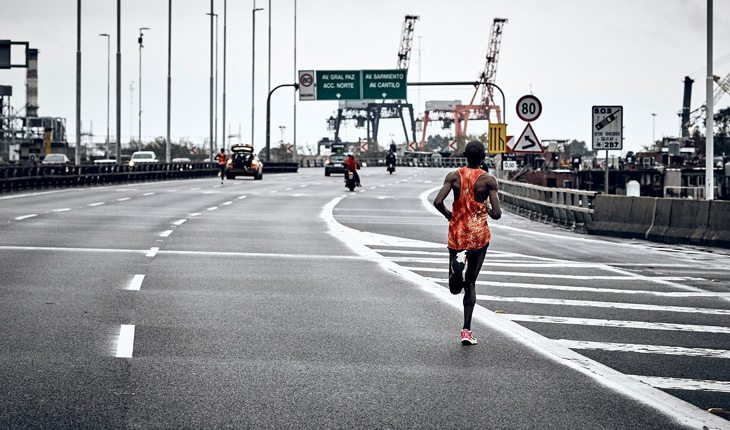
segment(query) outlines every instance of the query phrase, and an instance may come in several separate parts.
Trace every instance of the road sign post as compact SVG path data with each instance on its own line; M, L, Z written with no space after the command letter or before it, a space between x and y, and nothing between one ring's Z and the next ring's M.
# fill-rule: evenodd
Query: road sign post
M623 141L623 106L592 106L592 148L594 151L599 150L606 150L604 180L605 178L604 190L605 194L609 194L609 150L621 150Z
M506 143L507 139L506 132L506 124L502 123L493 123L489 124L488 135L488 154L501 154L506 152Z

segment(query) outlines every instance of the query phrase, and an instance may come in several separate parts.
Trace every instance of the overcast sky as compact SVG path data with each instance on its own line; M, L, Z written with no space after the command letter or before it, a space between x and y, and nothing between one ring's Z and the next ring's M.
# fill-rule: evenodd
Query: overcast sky
M475 80L483 70L492 21L496 17L506 17L496 81L506 92L508 135L519 135L525 125L515 115L516 99L531 92L542 101L543 115L532 124L538 139L579 139L591 143L591 105L624 105L624 149L637 150L652 140L652 113L656 113L656 137L678 135L684 75L695 78L692 109L699 107L705 98L706 31L706 0L418 0L299 0L297 15L297 62L294 66L294 0L270 0L258 0L255 6L265 8L256 14L256 54L255 147L262 148L265 140L265 113L268 84L268 18L271 11L271 86L295 82L295 69L395 69L404 14L418 14L408 81ZM39 50L39 115L66 117L70 142L75 135L76 0L0 0L0 39L26 41ZM166 135L167 0L122 0L122 142L128 142L131 129L137 135L137 91L130 100L130 83L138 84L138 27L147 27L143 52L143 140ZM210 40L209 0L173 0L172 140L185 137L201 144L208 135ZM89 131L92 123L96 142L103 142L106 134L106 40L96 34L112 33L112 140L114 136L114 71L116 19L116 0L82 0L82 130ZM227 121L234 135L241 128L244 143L251 139L252 0L229 0L227 10ZM297 144L313 146L324 136L334 137L326 128L326 119L338 108L335 101L298 102ZM725 77L730 71L730 1L715 0L715 74ZM272 142L279 142L283 125L285 142L292 141L294 96L291 88L282 88L272 98ZM473 91L459 88L423 89L409 88L409 98L422 111L425 100L469 100ZM0 83L14 86L13 106L25 104L25 70L0 70ZM379 141L403 140L398 120L383 122ZM223 30L223 0L214 0L219 19L219 88L222 92ZM366 134L352 125L343 130L343 139L354 140ZM484 131L486 124L470 124L470 132ZM454 132L434 125L429 134ZM730 105L730 96L723 97L716 109Z

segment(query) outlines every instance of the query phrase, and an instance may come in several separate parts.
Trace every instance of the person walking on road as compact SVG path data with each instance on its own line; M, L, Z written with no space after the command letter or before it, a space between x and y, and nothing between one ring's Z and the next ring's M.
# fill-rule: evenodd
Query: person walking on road
M222 186L224 178L225 177L226 165L226 160L225 149L221 148L219 153L215 156L215 160L218 162L218 166L220 170L219 174L220 176Z
M471 332L471 320L476 301L475 283L482 266L491 237L487 216L495 220L501 218L501 212L498 195L498 185L496 177L480 168L486 156L484 145L478 141L471 141L466 145L464 153L468 165L447 174L443 185L437 194L433 203L437 210L449 220L448 239L449 261L449 289L452 294L458 294L464 289L464 323L461 333L461 343L465 345L477 345L477 340ZM444 200L453 190L454 200L451 212L445 207Z

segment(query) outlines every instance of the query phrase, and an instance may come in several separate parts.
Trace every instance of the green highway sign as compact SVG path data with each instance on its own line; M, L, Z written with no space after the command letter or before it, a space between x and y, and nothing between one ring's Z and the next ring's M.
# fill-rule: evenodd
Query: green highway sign
M362 99L394 99L405 100L407 92L407 70L393 69L389 70L362 70L363 78Z
M362 89L362 72L358 70L354 71L324 71L316 70L316 100L340 100L351 99L349 100L361 99Z

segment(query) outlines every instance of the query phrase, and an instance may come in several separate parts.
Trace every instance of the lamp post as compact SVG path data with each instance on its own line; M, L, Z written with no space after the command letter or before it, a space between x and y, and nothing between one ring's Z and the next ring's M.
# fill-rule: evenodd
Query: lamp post
M116 131L116 160L119 165L121 158L121 78L121 4L121 0L117 0L117 13L116 22L117 26L116 55L116 125L115 123Z
M105 151L105 155L108 160L110 157L109 151L110 137L110 34L104 33L98 35L105 38L106 36L107 42L107 123L106 132Z
M139 94L138 103L138 144L141 145L142 141L142 59L143 37L144 36L143 31L151 29L147 27L140 27L139 30L138 45L139 43L139 65L138 88L138 96Z
M706 89L706 126L705 181L705 198L708 200L714 200L714 143L713 92L714 87L713 78L713 0L707 0L707 66Z
M224 23L223 42L223 78L222 101L222 134L224 141L223 147L226 148L228 144L226 133L226 69L227 47L227 28L226 24L227 10L227 0L224 0L223 19Z
M252 116L251 125L251 145L254 146L255 132L255 51L256 19L256 12L263 10L263 8L256 8L256 1L254 0L254 6L252 10L252 95L251 118Z
M655 119L657 115L656 113L651 113L652 117L652 145L654 145L656 141L655 138Z
M171 39L172 33L171 29L172 21L172 0L168 0L168 52L167 97L167 107L166 130L166 136L165 163L171 163L171 49L172 43Z
M77 41L76 64L76 136L75 165L80 165L80 152L81 148L80 144L81 136L81 0L77 0Z
M210 153L209 159L212 163L214 154L213 149L213 144L214 126L213 122L214 98L214 83L213 79L214 67L213 60L214 62L214 33L213 35L214 27L214 20L213 16L214 12L214 0L211 0L210 7L210 30L210 68L209 91L210 104L209 121L209 145Z
M211 15L214 20L215 45L214 56L214 90L213 103L214 107L213 110L214 120L213 122L214 126L212 147L217 148L218 128L217 129L218 111L218 32L218 13L206 13L206 15Z

